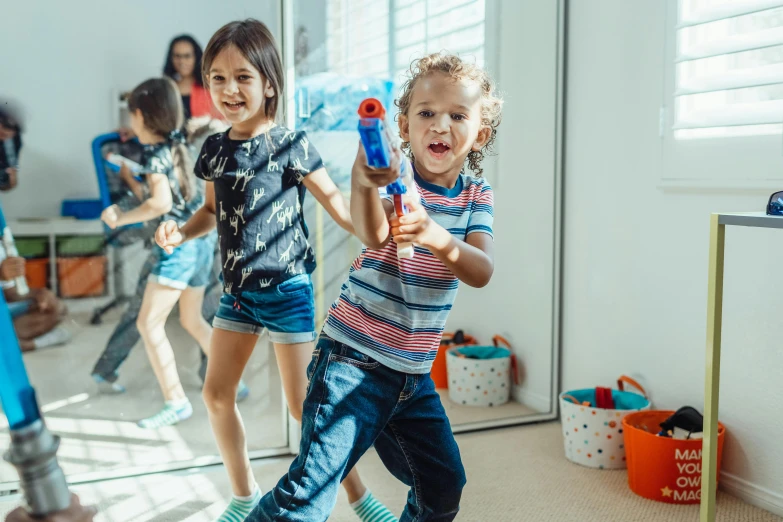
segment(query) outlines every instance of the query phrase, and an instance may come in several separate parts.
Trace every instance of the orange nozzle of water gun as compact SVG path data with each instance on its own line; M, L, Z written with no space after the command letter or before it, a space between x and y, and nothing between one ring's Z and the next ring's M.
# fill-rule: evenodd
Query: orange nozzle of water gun
M376 118L381 119L385 118L385 109L380 101L375 98L367 98L361 102L358 111L361 118Z

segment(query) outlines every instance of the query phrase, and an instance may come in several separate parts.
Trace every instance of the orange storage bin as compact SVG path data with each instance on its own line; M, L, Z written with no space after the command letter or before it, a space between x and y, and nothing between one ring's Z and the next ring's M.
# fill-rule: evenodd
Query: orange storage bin
M436 388L441 389L448 389L448 379L446 353L448 349L459 346L470 345L476 345L477 341L474 337L464 334L460 329L453 333L443 333L436 357L433 363L430 374Z
M57 259L59 293L62 298L99 296L104 294L105 290L106 264L107 260L105 256L93 256L89 257L73 257Z
M702 447L702 439L683 440L657 436L661 423L674 413L674 411L662 411L641 411L627 415L623 420L629 487L635 493L645 498L668 503L681 504L699 504L701 495ZM725 426L719 423L718 436L718 462L717 471L719 476L725 437Z
M28 259L25 263L25 275L29 288L36 289L46 288L49 277L49 260L46 258L42 258L38 259Z

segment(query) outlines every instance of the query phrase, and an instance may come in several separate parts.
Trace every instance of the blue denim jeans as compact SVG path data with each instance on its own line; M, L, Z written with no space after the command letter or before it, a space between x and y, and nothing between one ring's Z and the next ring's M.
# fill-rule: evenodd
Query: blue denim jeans
M406 505L399 522L450 521L456 517L462 490L466 480L460 454L447 417L429 374L407 374L390 369L358 351L321 334L308 369L309 384L303 412L300 452L285 476L262 499L246 520L260 522L284 521L299 522L325 522L335 505L339 484L367 450L373 445L387 469L399 480L410 487Z

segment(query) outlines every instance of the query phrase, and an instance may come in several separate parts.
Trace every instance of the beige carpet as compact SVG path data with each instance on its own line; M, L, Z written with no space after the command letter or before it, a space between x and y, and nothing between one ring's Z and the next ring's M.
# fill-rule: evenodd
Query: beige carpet
M194 417L176 426L157 430L145 430L137 427L135 422L158 411L162 406L162 396L147 359L143 346L139 344L122 367L120 382L127 387L127 394L113 396L99 395L89 374L113 330L119 313L114 312L105 317L106 323L97 327L88 325L89 316L82 314L69 317L66 326L75 336L68 346L24 354L25 364L50 428L63 438L58 457L67 475L73 478L96 472L114 472L163 463L185 462L218 455L201 396L201 383L197 375L199 356L195 343L183 330L173 315L168 322L167 331L173 347L181 380L194 408ZM248 444L252 451L287 447L286 433L283 421L283 397L274 352L262 336L245 373L245 379L251 390L250 398L239 406L248 426ZM453 426L536 413L513 401L494 408L470 407L455 404L448 400L448 390L442 390L443 402ZM2 483L16 482L18 477L14 469L0 460L0 490L5 489ZM8 447L8 432L0 414L0 448Z
M438 392L441 398L442 403L452 426L465 425L473 423L496 420L518 417L540 413L528 407L513 400L501 405L493 407L479 407L465 406L452 402L448 396L448 389L439 389Z
M66 327L75 335L69 345L24 354L25 365L50 429L63 438L58 457L68 477L95 472L110 472L129 468L192 460L200 457L217 455L217 450L201 395L201 383L197 373L200 361L197 345L183 330L176 317L171 317L167 326L182 384L194 408L194 416L179 425L158 430L147 430L136 427L136 421L156 413L163 405L162 394L150 366L143 346L139 343L121 368L120 382L128 388L124 395L99 395L90 373L114 328L119 314L106 315L106 323L97 327L88 325L88 315L78 315L67 318ZM245 419L253 419L256 426L263 429L248 430L248 445L251 450L287 447L286 431L283 422L283 396L274 352L262 336L246 370L245 378L251 390L249 399L239 405ZM0 461L0 490L4 482L17 481L18 476L12 467ZM0 449L8 448L8 435L6 419L0 414Z
M468 484L464 492L461 514L456 519L469 522L650 522L698 521L698 506L674 506L642 499L628 490L625 471L598 471L577 466L564 459L559 423L545 424L457 435L468 476ZM171 522L198 522L214 520L230 491L222 467L212 467L205 470L118 480L74 487L86 502L99 504L101 511L98 520L102 522L150 521ZM388 474L373 451L360 460L362 476L378 497L397 512L404 504L406 488ZM779 522L783 519L751 506L729 495L719 493L718 522ZM254 470L262 488L269 489L287 469L289 457L255 462ZM356 521L342 491L330 522ZM0 500L0 513L8 512L18 501L16 497Z

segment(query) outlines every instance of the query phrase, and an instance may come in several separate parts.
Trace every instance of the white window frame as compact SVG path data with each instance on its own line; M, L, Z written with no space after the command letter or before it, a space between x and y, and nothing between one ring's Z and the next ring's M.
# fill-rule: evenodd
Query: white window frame
M420 2L424 2L425 10L428 9L427 0L385 0L388 6L387 17L385 21L386 36L388 40L388 51L385 55L376 53L363 56L349 58L344 54L336 65L341 65L359 62L369 57L382 57L386 62L386 74L397 84L401 84L404 78L399 77L399 71L407 69L411 61L422 54L418 52L405 62L397 60L397 54L410 46L426 46L431 38L426 31L426 15L424 19L425 23L425 31L420 40L410 44L396 41L398 26L395 15L396 10L407 9L410 5ZM475 22L475 25L484 24L484 30L483 42L480 46L464 51L457 51L463 56L469 59L479 51L483 52L483 60L485 67L488 61L487 57L488 27L492 23L488 16L494 12L492 4L498 0L483 0L485 4L484 19L480 22ZM461 8L473 3L478 0L451 0L454 4L449 6L450 10ZM460 25L460 31L471 27L470 23ZM444 31L435 37L439 37L451 31ZM327 51L327 60L331 61L331 57ZM349 14L355 8L351 7L348 10ZM439 15L448 12L443 10ZM331 68L336 64L330 64L330 70ZM399 6L402 2L406 5ZM350 40L350 33L347 38Z
M680 0L666 0L666 5L663 97L659 117L659 135L661 139L661 168L659 188L666 190L692 189L740 191L761 191L779 190L783 185L783 136L779 134L686 139L674 138L676 73L677 29Z

